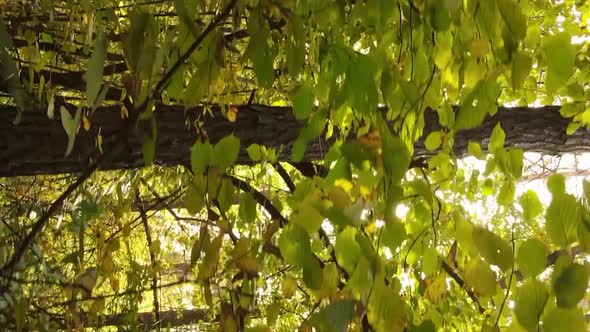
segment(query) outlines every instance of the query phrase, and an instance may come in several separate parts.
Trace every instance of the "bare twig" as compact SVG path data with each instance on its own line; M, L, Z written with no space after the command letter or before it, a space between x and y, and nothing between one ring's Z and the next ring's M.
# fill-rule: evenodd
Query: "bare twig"
M442 266L445 271L457 284L460 288L464 288L466 292L470 298L478 307L479 312L483 314L485 310L481 305L478 298L472 290L466 287L464 280L456 273L455 272L452 267L447 264L443 259L442 262L441 260Z
M145 233L148 246L148 250L153 271L154 274L152 278L152 288L154 303L154 310L155 318L156 330L160 331L160 307L158 295L158 284L157 265L157 261L153 250L152 249L152 239L150 231L147 217L145 213L145 209L144 204L140 197L138 188L136 191L136 199L138 203L140 210L140 214L144 228Z

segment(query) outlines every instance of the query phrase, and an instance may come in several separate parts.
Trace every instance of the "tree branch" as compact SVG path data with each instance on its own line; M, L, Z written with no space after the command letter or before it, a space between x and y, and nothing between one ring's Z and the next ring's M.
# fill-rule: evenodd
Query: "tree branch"
M478 307L478 309L480 313L484 313L485 309L480 304L479 300L473 291L465 286L465 282L464 281L458 274L454 272L453 268L450 266L443 260L441 260L442 266L446 273L456 282L459 287L465 289L466 292L470 298Z
M136 200L140 208L140 214L144 228L146 239L148 246L148 250L150 258L151 265L153 270L152 285L152 291L154 304L155 324L156 330L160 330L161 325L160 324L161 319L160 316L160 307L158 295L158 285L157 262L152 246L152 239L149 226L147 217L145 213L144 203L141 200L138 189L136 189Z

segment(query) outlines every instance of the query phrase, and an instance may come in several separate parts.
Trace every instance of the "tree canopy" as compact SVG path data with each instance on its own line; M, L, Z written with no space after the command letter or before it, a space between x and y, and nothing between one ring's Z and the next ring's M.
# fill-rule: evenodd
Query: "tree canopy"
M558 174L544 165L550 157L590 151L590 84L590 5L581 0L74 0L0 1L0 325L15 331L115 330L326 331L586 331L590 269L590 183L581 180L578 173ZM526 186L532 178L541 178L542 187Z

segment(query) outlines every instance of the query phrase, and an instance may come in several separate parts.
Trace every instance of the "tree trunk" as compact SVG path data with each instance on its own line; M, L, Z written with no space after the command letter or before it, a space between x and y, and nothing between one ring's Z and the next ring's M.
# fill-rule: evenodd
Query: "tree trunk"
M101 169L126 169L144 166L142 147L144 133L152 133L150 121L142 121L125 140L117 139L117 135L125 125L119 106L100 107L89 118L91 124L88 131L80 126L72 153L64 157L68 139L60 120L58 107L55 119L49 119L43 110L23 113L19 125L12 124L17 115L16 107L0 105L0 177L13 176L78 172L82 171L99 156L97 138L99 131L102 138L102 151L111 151L115 145L124 145L124 151L114 158L103 163ZM190 147L204 134L212 143L232 133L240 138L241 144L238 163L245 164L251 163L245 149L254 143L277 149L280 161L289 161L293 144L304 124L293 117L290 107L274 107L258 105L238 105L237 120L233 123L222 117L218 107L211 107L212 116L205 114L202 107L192 108L185 111L183 106L167 106L159 105L154 112L157 125L156 153L154 163L160 165L190 165ZM484 149L494 126L499 120L506 133L506 146L521 147L526 151L536 151L546 154L558 154L590 150L590 136L586 129L581 129L571 136L565 135L569 120L560 116L557 105L539 108L500 108L495 116L487 119L479 128L456 132L454 145L457 155L465 154L469 140L481 142ZM318 138L309 143L303 161L321 160L333 141ZM425 117L425 128L423 138L429 133L440 128L436 112L427 111ZM415 145L415 156L432 155L425 148L422 140ZM197 121L202 123L201 130L194 128Z

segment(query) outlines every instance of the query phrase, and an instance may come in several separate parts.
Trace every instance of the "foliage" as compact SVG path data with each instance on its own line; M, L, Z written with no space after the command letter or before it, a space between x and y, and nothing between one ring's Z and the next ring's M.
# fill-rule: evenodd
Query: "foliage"
M110 105L121 113L122 130L115 138L117 149L103 151L101 129L94 138L98 153L81 174L1 178L0 223L0 325L19 331L94 328L144 329L193 324L199 328L229 331L429 331L440 330L585 331L590 269L583 254L590 251L590 189L577 196L566 188L566 178L556 174L546 181L551 200L543 203L537 192L520 190L526 166L523 148L509 146L511 123L496 123L494 116L503 106L561 105L560 114L570 122L568 133L589 125L588 90L590 63L587 29L590 7L585 1L450 0L346 1L314 0L0 1L0 106L16 105L15 126L29 112L42 112L64 126L68 141L57 147L67 158L94 125L94 116ZM302 128L289 146L277 148L255 143L246 145L236 133L213 141L205 125L208 118L225 118L231 130L245 126L240 115L258 104L280 107ZM192 149L172 153L189 156L190 164L170 166L151 165L158 155L157 111L161 105L179 105L196 128ZM94 172L126 152L126 143L139 135L145 168ZM468 142L460 153L454 142L457 133L493 127L487 142ZM464 165L465 152L476 158L485 169ZM425 121L432 113L438 120L435 129ZM474 211L471 206L488 206L487 210ZM426 155L414 153L423 145Z

